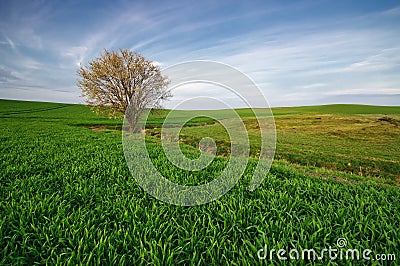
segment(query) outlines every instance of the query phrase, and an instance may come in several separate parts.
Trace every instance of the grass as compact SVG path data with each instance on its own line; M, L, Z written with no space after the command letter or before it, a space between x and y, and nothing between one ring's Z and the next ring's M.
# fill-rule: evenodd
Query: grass
M397 128L375 120L386 115L398 119L398 108L387 108L382 114L380 107L366 107L366 113L339 113L341 107L315 107L307 113L307 108L281 108L274 111L278 134L278 155L283 159L276 160L261 187L251 193L246 189L256 159L252 159L244 176L231 191L219 199L208 204L192 207L173 206L156 200L139 187L129 171L124 158L119 128L122 122L99 117L90 112L85 106L49 103L38 103L0 100L0 214L0 265L50 264L191 265L224 265L285 264L278 261L258 260L257 251L266 245L270 248L314 248L320 252L322 248L334 247L337 239L342 236L347 239L349 248L371 249L374 253L392 253L399 257L400 191L395 179L390 175L380 179L357 175L354 171L333 166L340 156L328 154L349 152L348 157L358 162L365 162L369 158L381 158L383 167L391 160L398 162L399 156L395 146L399 138ZM148 148L154 162L167 177L183 183L192 182L191 178L161 167L167 165L157 138L149 137ZM205 173L191 173L195 179L208 178L219 172L218 165L223 166L224 158L219 157L220 164L207 168ZM317 164L297 162L297 154L313 163L315 155L304 153L303 143L309 145L308 150L318 152L323 168ZM320 264L357 265L369 264L380 265L379 261L324 261ZM347 145L365 135L356 133L367 127L363 146L331 147L322 143ZM202 132L207 125L195 123L187 130L197 128ZM344 133L341 138L331 133L339 126ZM383 137L377 136L374 130L387 131ZM91 126L103 126L107 130L91 130ZM325 125L316 131L307 127ZM304 265L311 262L291 261L296 264ZM360 125L351 126L356 116ZM337 112L328 112L323 108L333 108ZM248 110L239 110L244 118ZM367 156L358 154L366 148ZM359 112L363 111L363 106L357 106ZM189 146L184 146L189 151L193 149Z
M282 108L273 109L277 130L277 149L275 158L306 166L323 167L329 169L371 177L390 179L400 182L400 134L400 107L388 107L353 105L329 105L321 106ZM184 128L181 132L180 139L186 144L197 147L200 140L205 137L212 137L218 145L218 154L222 156L229 154L230 148L229 135L221 125L210 119L200 123L194 120L189 122L190 126ZM260 133L257 120L249 109L239 109L238 112L246 125L251 146L250 154L254 157L258 157L260 150ZM163 121L159 115L156 119L152 120L153 129L148 129L148 135L160 137L160 128ZM211 114L217 115L225 111L210 111Z

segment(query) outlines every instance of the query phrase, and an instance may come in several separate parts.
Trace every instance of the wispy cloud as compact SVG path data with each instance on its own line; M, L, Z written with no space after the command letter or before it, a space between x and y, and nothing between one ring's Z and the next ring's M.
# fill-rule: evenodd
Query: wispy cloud
M5 95L4 88L38 86L43 88L68 90L73 95L79 95L76 85L76 69L101 53L104 48L128 48L136 50L165 67L182 61L202 59L219 61L232 65L250 76L260 87L273 105L291 105L314 104L330 99L334 102L345 97L350 100L355 95L370 95L374 90L383 95L396 95L400 86L398 75L400 68L400 38L398 34L400 6L388 3L378 2L360 8L356 1L346 1L346 8L327 2L322 5L317 1L299 1L283 4L278 2L240 3L231 4L212 1L178 1L162 3L120 1L112 2L99 0L96 5L67 1L60 3L41 1L24 2L14 1L5 9L0 12L0 56L4 67L0 97L11 97L12 91ZM198 90L193 87L182 95L177 94L176 99L196 94ZM203 90L208 95L213 95L213 90ZM65 94L47 94L59 97ZM12 75L19 79L11 80Z
M12 40L6 36L5 35L6 42L2 42L8 44L15 53L17 53L17 49L16 46Z
M88 50L89 49L85 46L73 46L73 47L66 49L66 50L63 54L64 56L71 57L75 62L76 66L81 66L84 59Z
M7 82L14 81L19 79L12 71L4 67L1 67L0 65L0 82Z

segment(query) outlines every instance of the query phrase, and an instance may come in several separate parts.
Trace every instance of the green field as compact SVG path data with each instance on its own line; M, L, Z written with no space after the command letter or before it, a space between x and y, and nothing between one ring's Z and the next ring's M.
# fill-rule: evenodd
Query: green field
M284 160L301 165L318 167L371 177L390 179L400 182L400 121L400 107L385 107L358 105L328 105L324 106L281 108L273 109L277 130L277 148L276 159ZM215 139L218 146L220 155L229 154L230 147L229 136L222 126L211 119L192 119L182 131L181 138L184 143L197 147L200 140L204 137L209 136ZM260 134L254 114L248 109L238 109L239 114L246 125L252 147L250 152L253 157L257 157L260 150ZM159 137L163 115L156 116L149 124L157 129L148 129L148 135ZM221 111L210 111L210 114L225 112Z
M349 265L397 265L399 261L400 195L399 179L400 143L400 107L384 107L353 105L334 105L310 107L279 108L273 109L277 130L277 145L276 160L261 186L253 192L246 190L259 147L259 138L252 113L246 109L238 110L249 131L252 157L247 170L236 186L220 199L204 205L192 207L175 206L158 201L139 187L129 171L123 153L121 137L121 121L96 116L85 106L77 105L0 100L0 203L0 265L52 264L147 265L228 265L280 264L275 255L275 261L257 259L257 251L266 245L271 249L295 249L313 248L318 252L330 246L334 247L338 238L345 238L349 244L345 248L373 250L373 254L396 254L396 261L382 263L378 261L324 260L314 264ZM182 145L187 153L191 153L203 136L214 136L218 141L220 155L212 166L199 173L172 171L162 153L157 131L163 120L163 114L156 114L150 117L147 148L154 162L168 178L183 183L202 182L220 172L225 164L229 146L220 125L209 119L194 119L182 132ZM299 260L290 263L303 265L312 263Z

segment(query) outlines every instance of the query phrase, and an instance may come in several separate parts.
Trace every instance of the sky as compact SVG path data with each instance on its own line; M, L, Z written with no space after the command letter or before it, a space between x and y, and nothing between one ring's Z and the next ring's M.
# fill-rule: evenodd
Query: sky
M80 90L76 85L79 65L85 66L105 49L129 49L136 51L165 68L181 62L196 60L211 60L230 65L250 77L262 92L271 106L294 106L345 103L384 105L400 105L400 1L337 1L315 0L293 1L217 1L213 0L197 1L114 1L102 0L90 1L0 0L0 98L71 103L84 103ZM224 93L218 89L191 86L175 91L171 102L197 96L224 97ZM230 104L234 107L244 107L233 100Z

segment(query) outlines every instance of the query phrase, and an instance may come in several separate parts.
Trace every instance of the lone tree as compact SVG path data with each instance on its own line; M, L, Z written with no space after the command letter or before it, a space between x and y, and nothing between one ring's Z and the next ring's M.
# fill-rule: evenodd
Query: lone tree
M160 108L162 101L172 96L168 88L169 81L167 77L162 75L159 67L138 53L125 49L120 49L119 52L105 49L103 54L89 63L85 68L81 66L77 73L80 78L77 83L87 104L98 113L106 114L112 117L121 117L125 114L131 132L136 132L140 130L136 126L141 113L147 108Z

